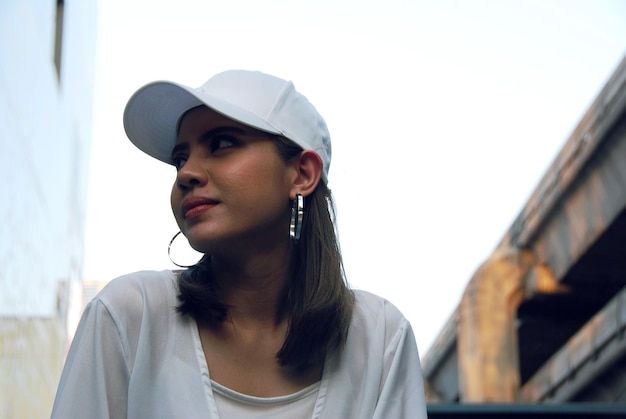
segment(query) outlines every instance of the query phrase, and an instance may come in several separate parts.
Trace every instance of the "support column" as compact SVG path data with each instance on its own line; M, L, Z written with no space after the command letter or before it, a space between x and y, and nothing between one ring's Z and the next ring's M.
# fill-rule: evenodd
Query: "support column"
M490 402L509 403L517 401L520 384L518 341L516 323L517 310L524 297L525 291L523 280L533 263L533 257L531 251L516 249L497 250L476 272L470 281L461 300L458 336L459 380L460 402L465 403Z

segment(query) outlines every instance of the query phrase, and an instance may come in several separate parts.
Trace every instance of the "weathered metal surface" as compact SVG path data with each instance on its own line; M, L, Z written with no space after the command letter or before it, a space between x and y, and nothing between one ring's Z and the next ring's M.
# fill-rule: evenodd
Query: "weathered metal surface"
M540 182L509 230L501 240L500 246L525 248L530 245L541 232L542 227L551 217L552 212L559 210L558 206L575 179L579 177L584 168L598 148L608 137L610 132L624 115L626 108L626 58L619 65L614 73L575 129ZM626 177L620 176L621 182Z
M620 359L626 359L626 288L624 288L550 359L543 366L523 387L520 394L522 400L530 402L547 402L552 403L569 401L579 399L578 395L592 382L596 380ZM626 394L612 396L617 399L607 401L619 401L620 397L626 400ZM626 387L626 383L622 383L622 387Z
M459 384L461 400L471 403L478 402L516 402L520 382L517 335L515 322L518 305L523 296L523 278L532 263L532 256L529 252L508 249L496 253L480 267L470 281L461 300L458 333Z
M468 285L458 310L448 323L444 332L423 359L425 378L441 402L453 402L450 395L457 395L460 402L470 401L511 402L521 396L528 401L548 400L545 395L555 393L558 383L571 382L573 364L586 365L590 349L600 341L610 341L615 346L613 318L599 315L593 324L594 332L577 332L592 317L626 284L626 260L623 249L626 238L626 59L624 59L583 118L490 258L475 274ZM496 262L503 251L529 255L530 263L511 263L508 269L499 269ZM455 374L441 367L458 358L457 381L450 379ZM592 381L577 386L578 393L594 394ZM574 390L560 390L561 402L575 396ZM520 386L532 380L533 384L520 393ZM591 381L595 376L590 374L580 376ZM442 383L457 387L450 389L441 387ZM451 336L455 324L457 336ZM446 374L448 379L442 380L440 374Z

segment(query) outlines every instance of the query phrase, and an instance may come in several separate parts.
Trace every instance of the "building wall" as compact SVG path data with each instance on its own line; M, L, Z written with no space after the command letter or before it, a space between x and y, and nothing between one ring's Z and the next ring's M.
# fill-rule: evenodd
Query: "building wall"
M80 293L90 145L94 78L96 60L97 14L96 0L1 0L0 5L0 177L0 304L0 418L49 417L51 407L67 345L67 324L72 310L71 293Z

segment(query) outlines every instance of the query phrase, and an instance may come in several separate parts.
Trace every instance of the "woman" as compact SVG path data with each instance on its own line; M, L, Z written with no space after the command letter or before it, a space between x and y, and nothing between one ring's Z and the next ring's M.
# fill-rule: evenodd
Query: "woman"
M421 372L413 333L407 320L387 301L366 292L350 290L345 282L340 252L334 229L331 194L326 185L331 156L330 137L322 117L292 83L263 73L236 70L218 74L197 89L169 82L156 82L139 89L128 102L124 115L124 126L131 141L142 151L177 168L171 195L172 209L180 230L194 248L205 255L198 264L183 271L139 272L113 280L87 307L72 344L57 393L52 417L211 418L261 417L282 418L426 418Z

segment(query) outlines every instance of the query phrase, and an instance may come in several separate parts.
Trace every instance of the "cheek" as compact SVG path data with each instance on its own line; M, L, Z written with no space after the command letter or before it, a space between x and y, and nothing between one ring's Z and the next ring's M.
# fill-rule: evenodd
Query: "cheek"
M235 194L243 196L253 196L260 192L264 185L268 180L266 171L262 164L249 164L249 162L242 162L229 165L220 170L215 172L212 178L213 185L225 194Z
M275 186L283 184L285 180L286 166L282 161L277 158L275 159L269 159L268 158L255 160L247 165L241 165L240 167L234 168L231 178L236 179L241 179L245 178L251 189L267 188L269 186Z
M284 191L284 181L280 173L273 167L261 164L256 167L252 170L241 173L237 179L241 192L257 200L276 199L277 195L282 195Z

